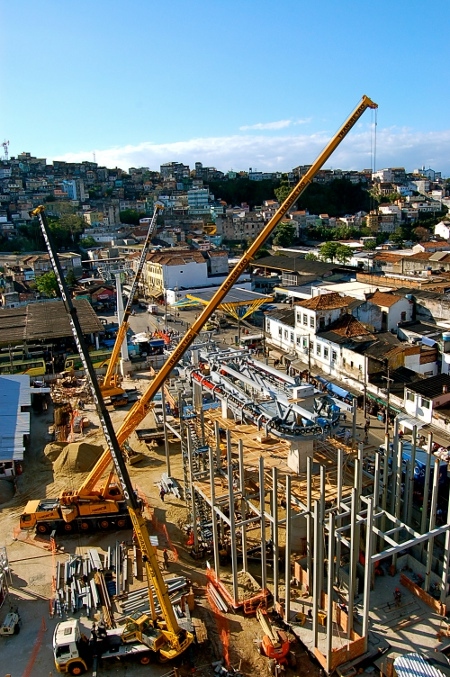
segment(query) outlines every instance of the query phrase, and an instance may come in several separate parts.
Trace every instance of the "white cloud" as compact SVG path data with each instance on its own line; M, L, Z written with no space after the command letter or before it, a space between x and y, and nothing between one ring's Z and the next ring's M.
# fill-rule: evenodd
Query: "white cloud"
M292 125L292 120L282 120L278 121L264 123L258 123L251 125L246 125L239 127L239 131L258 130L274 130L286 128Z
M305 124L309 123L311 120L311 118L305 118L307 119L287 120L283 120L265 123L258 123L251 125L246 125L239 127L239 131L246 131L255 130L259 131L266 130L274 130L283 129L291 126Z
M109 167L120 167L126 170L132 167L149 167L154 170L159 169L160 164L171 161L183 162L192 166L198 160L206 166L214 166L223 171L231 169L246 170L250 167L263 171L287 171L300 164L311 164L323 149L332 136L329 132L322 131L309 135L286 135L280 136L240 134L224 137L205 137L160 144L149 142L107 149L90 149L83 152L69 153L53 158L70 162L91 161L94 150L97 163ZM405 128L387 128L378 131L377 138L376 167L403 166L409 171L422 165L430 166L446 175L450 174L450 130L435 132L418 132ZM354 129L326 163L327 167L339 167L343 169L362 169L372 167L371 138L368 129L362 125Z

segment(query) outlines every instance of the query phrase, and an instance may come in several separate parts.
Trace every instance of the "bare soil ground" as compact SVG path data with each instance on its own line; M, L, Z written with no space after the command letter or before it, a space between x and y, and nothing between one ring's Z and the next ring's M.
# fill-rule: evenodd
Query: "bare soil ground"
M76 489L87 474L74 471L74 467L61 465L56 473L50 459L42 452L51 439L49 428L52 424L53 407L44 412L32 415L31 441L26 453L24 472L16 481L16 493L13 499L0 506L0 545L6 545L12 571L11 600L20 607L24 621L21 636L1 640L2 664L13 677L20 677L35 653L34 666L29 674L37 676L51 674L54 670L51 647L51 634L58 619L49 619L47 600L51 595L51 582L56 559L46 548L47 540L26 539L17 529L19 517L27 500L48 497L56 497L62 490ZM255 641L263 635L257 620L238 614L217 615L211 608L204 594L206 586L205 562L192 559L186 544L186 532L182 529L188 519L185 502L168 493L162 502L157 484L166 467L164 447L148 446L133 435L130 440L133 448L144 455L143 461L129 468L132 481L145 496L159 523L165 525L170 543L166 543L161 534L159 552L162 566L162 548L168 545L172 552L168 575L185 575L193 582L197 595L196 613L206 624L209 640L206 646L193 651L192 656L198 674L212 675L211 661L222 659L228 642L230 664L237 668L240 664L243 675L267 674L268 660L259 655ZM56 556L64 560L67 553L78 553L90 546L106 550L109 544L131 536L128 531L105 534L77 535L58 539L59 552ZM92 422L79 439L94 445L105 445L93 406L88 405L84 412ZM293 646L298 658L298 667L289 674L318 675L319 668L310 661L308 654L298 644ZM171 445L171 475L183 487L183 471L179 445ZM149 674L147 669L138 665L118 665L100 672L105 675ZM110 412L117 430L126 412L120 410ZM167 665L161 670L159 666L153 666L151 674L156 676L168 673ZM151 414L141 427L153 427ZM14 659L20 645L20 658ZM19 637L29 639L19 643ZM41 630L43 622L47 630ZM0 612L6 613L5 606Z

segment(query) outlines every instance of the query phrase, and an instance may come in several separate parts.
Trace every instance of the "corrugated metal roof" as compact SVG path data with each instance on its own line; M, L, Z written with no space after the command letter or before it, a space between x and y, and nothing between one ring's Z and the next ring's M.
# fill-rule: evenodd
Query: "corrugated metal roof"
M11 461L22 461L24 457L24 436L30 434L30 411L23 411L23 407L29 407L31 403L30 378L26 375L5 375L0 377L0 462Z
M397 657L394 661L394 667L398 677L444 677L444 673L426 661L422 655L412 653Z

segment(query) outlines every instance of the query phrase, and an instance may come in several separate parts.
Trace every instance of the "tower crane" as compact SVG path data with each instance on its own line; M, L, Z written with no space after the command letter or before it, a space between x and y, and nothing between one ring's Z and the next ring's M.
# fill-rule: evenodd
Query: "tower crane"
M155 231L158 213L163 209L162 203L156 203L145 241L141 253L137 269L119 329L116 338L105 376L100 386L101 393L104 398L124 394L124 390L120 385L120 376L116 370L118 360L122 344L126 337L129 326L129 320L132 310L132 305L141 277L150 243Z

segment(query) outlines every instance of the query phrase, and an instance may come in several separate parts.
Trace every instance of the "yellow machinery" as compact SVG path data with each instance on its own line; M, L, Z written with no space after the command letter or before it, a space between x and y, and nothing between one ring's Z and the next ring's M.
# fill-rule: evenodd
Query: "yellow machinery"
M100 388L104 398L124 394L124 390L120 385L120 374L117 373L117 365L122 344L126 338L129 325L129 318L131 314L133 300L136 294L150 244L153 235L155 231L158 213L163 209L163 204L157 203L155 207L141 254L138 266L124 312L123 318L118 331L106 373Z
M222 302L224 298L278 224L311 182L314 177L348 133L360 118L367 108L377 108L377 104L371 101L367 96L363 96L361 101L331 140L314 163L293 189L289 195L250 246L211 299L209 303L187 331L184 336L139 400L135 403L126 416L117 434L119 445L123 445L129 436L144 418L150 409L152 400L182 356L202 329L204 325Z
M168 590L158 565L156 549L151 543L145 518L142 513L141 505L134 492L124 459L108 412L106 408L84 339L76 308L71 300L56 251L50 238L43 205L32 211L32 216L38 216L41 228L71 326L73 335L81 358L108 448L108 453L112 458L123 498L126 503L133 528L139 544L147 576L151 615L147 617L146 628L151 627L158 639L153 645L153 649L162 660L174 659L187 649L194 639L193 635L179 626L169 597ZM161 610L160 615L156 614L151 585L155 590ZM73 506L67 504L68 510Z
M145 417L151 407L152 400L182 356L219 306L228 292L280 221L300 196L327 160L366 110L378 106L365 96L332 139L315 162L297 184L269 222L244 254L238 264L234 267L208 304L190 328L141 397L130 409L116 435L119 446L123 447L127 439ZM113 471L100 489L95 488L103 474L110 467L111 461L110 451L107 449L81 487L75 491L63 492L58 500L60 505L65 506L65 516L71 516L70 507L74 505L83 506L83 510L87 512L89 503L97 503L91 510L100 510L100 503L105 508L105 501L118 502L123 501L123 494L120 485L113 483ZM37 529L44 533L49 530L49 522L40 517L36 517L36 506L29 501L21 518L21 528L31 528L37 524ZM98 528L106 528L108 518L115 524L114 520L119 519L114 510L109 517L104 515L101 522L95 523ZM90 521L84 514L82 522L78 521L78 529L83 530ZM111 356L110 367L117 359L121 343L118 335L115 346L117 348L115 361ZM34 215L39 215L43 230L43 207L35 209ZM63 531L71 531L68 521L63 524ZM114 374L109 370L110 374L105 377L105 384ZM122 332L122 340L126 333L125 328ZM119 524L123 524L121 515Z

